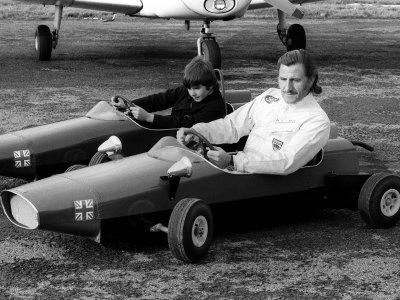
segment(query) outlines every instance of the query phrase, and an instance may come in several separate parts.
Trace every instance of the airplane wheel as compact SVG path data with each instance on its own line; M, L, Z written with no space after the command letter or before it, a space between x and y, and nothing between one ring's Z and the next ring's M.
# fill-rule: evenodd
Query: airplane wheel
M302 25L298 24L292 24L288 29L287 31L285 44L287 48L287 51L289 51L297 49L306 49L306 36L305 31Z
M211 62L213 66L214 69L221 69L221 54L220 49L218 44L215 40L211 39L206 39L202 41L201 46L201 52L205 59Z
M168 231L168 242L171 252L176 258L185 262L193 263L202 260L207 254L212 241L213 231L213 216L209 205L200 199L186 198L179 201L173 210L169 220Z
M86 165L80 164L76 164L72 165L65 170L64 173L65 173L76 170L81 169L87 167Z
M48 26L44 25L39 25L37 28L35 35L35 47L37 59L41 61L46 61L50 60L52 51L52 34Z
M107 154L105 153L100 152L96 152L91 159L89 163L89 166L91 166L103 163L110 161L110 160Z
M379 228L387 228L396 224L400 217L400 177L392 174L382 173L376 173L367 179L360 192L358 202L358 209L363 220L372 227Z

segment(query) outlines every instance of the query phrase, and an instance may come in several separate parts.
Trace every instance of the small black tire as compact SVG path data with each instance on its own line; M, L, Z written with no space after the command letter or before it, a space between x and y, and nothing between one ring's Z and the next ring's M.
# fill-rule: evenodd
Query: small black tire
M39 61L49 61L51 57L52 49L53 47L52 34L49 27L45 25L39 25L36 30L35 35L35 44L36 56Z
M76 170L81 169L87 167L86 165L80 164L76 164L72 165L65 170L64 173L65 173Z
M110 161L110 159L106 153L100 152L96 152L91 159L89 163L89 167L90 166L101 164Z
M176 259L189 263L195 263L200 261L206 257L212 241L214 228L212 211L208 204L203 201L203 200L191 198L186 198L181 200L180 200L174 208L169 220L168 231L168 243L171 251Z
M303 26L299 24L293 24L288 28L286 36L285 44L287 48L287 51L290 51L298 49L306 49L306 34Z
M393 174L383 173L376 173L367 179L361 189L358 200L358 210L363 220L369 225L375 228L387 228L395 225L400 217L400 177Z
M214 69L221 69L221 52L218 43L213 39L206 39L202 41L201 46L201 52L205 60L210 61Z

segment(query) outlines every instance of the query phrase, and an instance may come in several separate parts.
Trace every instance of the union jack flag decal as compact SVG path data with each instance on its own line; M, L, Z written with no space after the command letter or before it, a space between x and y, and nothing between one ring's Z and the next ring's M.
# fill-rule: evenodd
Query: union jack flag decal
M30 152L29 148L25 150L21 150L13 151L14 155L15 164L15 168L31 167Z
M93 220L94 218L94 203L93 199L89 199L85 200L78 200L74 201L75 213L75 221L86 221Z

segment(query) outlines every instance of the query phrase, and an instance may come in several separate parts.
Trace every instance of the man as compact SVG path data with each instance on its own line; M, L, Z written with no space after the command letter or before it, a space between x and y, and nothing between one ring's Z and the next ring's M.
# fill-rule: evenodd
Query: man
M310 161L326 143L329 137L330 125L330 120L314 98L313 93L321 93L321 88L317 85L318 73L314 64L309 55L304 49L287 52L278 61L279 78L279 89L271 88L262 94L224 118L208 123L195 124L192 128L214 144L235 143L242 137L248 135L247 141L243 150L235 154L230 154L218 147L214 150L207 153L210 160L219 167L242 172L276 174L286 175L296 171ZM177 134L178 141L185 144L194 138L186 128L181 128Z
M147 122L146 126L159 129L186 127L190 127L199 122L208 122L225 116L226 109L225 103L219 90L219 84L216 77L215 72L210 62L199 56L192 59L185 67L183 77L183 84L175 88L141 98L132 101L136 106L131 106L131 113L134 118L138 120ZM171 115L162 115L154 113L154 112L172 108ZM112 100L112 104L119 108L126 108L122 101L116 103Z

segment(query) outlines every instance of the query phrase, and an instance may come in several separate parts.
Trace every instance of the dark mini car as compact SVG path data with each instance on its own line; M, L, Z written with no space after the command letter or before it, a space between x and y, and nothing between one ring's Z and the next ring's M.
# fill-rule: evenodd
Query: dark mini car
M78 164L94 164L104 160L108 160L107 156L100 154L96 155L98 146L106 139L112 135L117 135L122 142L124 146L121 150L121 155L128 156L148 151L162 136L175 136L177 129L150 129L144 122L140 122L119 111L106 101L100 101L83 117L25 129L5 134L0 136L0 176L4 176L28 180L41 179L57 173L61 173L72 166ZM222 79L222 93L227 104L227 114L237 107L250 100L251 95L249 90L230 90L224 91Z
M360 172L356 146L346 139L337 136L336 126L332 125L331 136L327 144L309 164L287 176L259 174L245 174L218 168L207 160L203 155L205 147L214 147L201 137L200 142L193 150L179 144L175 138L169 136L161 138L148 152L103 163L56 175L2 192L1 196L2 206L9 220L17 226L28 229L41 229L80 235L91 238L98 242L103 242L103 235L109 221L124 218L146 216L137 220L143 220L144 226L153 231L163 231L167 233L169 246L175 257L186 262L197 262L205 257L211 244L214 229L213 210L216 206L222 206L234 203L244 203L248 207L252 207L252 201L263 201L267 203L278 197L305 196L305 199L315 198L322 202L329 202L338 207L358 208L363 219L370 225L376 227L388 227L394 225L399 218L400 198L400 179L397 175L383 173L369 174ZM160 225L158 218L160 212L169 215L168 226ZM112 152L109 141L99 148Z

